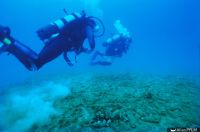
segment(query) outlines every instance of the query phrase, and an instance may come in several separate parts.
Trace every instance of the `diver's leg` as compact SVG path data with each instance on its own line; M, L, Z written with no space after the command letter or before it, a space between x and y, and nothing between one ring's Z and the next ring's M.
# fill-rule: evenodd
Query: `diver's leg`
M38 56L35 52L25 45L21 43L20 42L15 40L13 43L8 46L6 50L17 58L27 69L31 71L34 70L35 70L36 67L35 62L35 61L38 57Z
M101 65L106 66L110 66L112 63L108 61L99 61L98 64Z
M93 54L92 59L93 62L97 57L98 56L99 56L103 57L104 55L104 54L98 51L97 51Z
M101 62L96 59L99 55L101 57L100 60L103 59L104 54L98 51L96 51L93 55L91 59L90 65L99 65L99 62Z
M96 65L109 66L113 63L106 61L97 61L95 62L91 62L90 65L95 66Z
M109 66L113 63L106 61L97 61L95 62L91 62L90 65L95 66L96 65Z
M113 61L111 57L110 56L106 56L101 54L101 56L100 60L95 61L91 61L91 63L89 64L94 65L100 65L107 66L111 65Z
M3 45L0 49L0 53L7 52L11 53L12 54L21 62L22 62L27 69L32 70L34 66L34 60L37 59L37 54L28 47L25 45L16 40L12 37L10 35L10 31L9 27L1 26L0 24L0 41L2 45L3 43Z
M7 51L7 49L8 47L0 43L0 55L6 51Z
M45 46L39 54L38 56L33 50L30 49L30 48L23 44L18 41L15 41L10 44L6 50L7 51L12 54L21 62L22 62L27 69L32 71L33 70L39 70L43 65L59 56L65 49L65 44L66 44L64 40L59 38L60 39L55 39L51 40L51 42Z
M45 46L41 51L38 56L38 58L35 63L36 64L38 69L42 67L45 64L53 60L63 53L65 50L66 44L66 40L65 40L62 38L56 37L58 38L53 39L46 45Z
M8 46L10 47L7 49L8 52L12 54L16 57L17 57L19 61L23 63L27 69L32 70L39 70L43 65L59 56L64 50L66 44L64 40L59 38L57 38L51 40L50 43L46 44L44 48L43 48L39 54L39 55L35 53L35 52L25 45L19 42L20 41L16 41L12 44Z
M21 43L20 42L15 40L12 37L11 43L8 45L4 44L0 49L0 53L7 52L15 56L27 69L31 71L35 69L35 67L34 60L37 59L38 56L37 55L35 52L25 45Z

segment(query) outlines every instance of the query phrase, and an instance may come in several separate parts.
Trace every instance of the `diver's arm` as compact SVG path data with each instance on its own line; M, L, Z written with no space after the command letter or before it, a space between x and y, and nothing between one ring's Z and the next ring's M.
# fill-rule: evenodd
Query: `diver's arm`
M65 51L63 55L65 60L69 66L74 66L72 62L70 60L67 55L67 51L66 53Z
M90 45L90 50L93 51L95 47L95 42L93 28L90 26L86 26L86 30L85 33L86 31L86 36Z

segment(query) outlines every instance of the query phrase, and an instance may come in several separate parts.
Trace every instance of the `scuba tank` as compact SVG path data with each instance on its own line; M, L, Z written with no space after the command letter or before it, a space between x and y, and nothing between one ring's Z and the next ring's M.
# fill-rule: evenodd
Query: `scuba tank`
M38 35L40 39L44 41L45 40L56 36L60 34L58 33L62 33L65 28L72 22L75 20L79 19L83 17L85 17L86 14L83 12L81 13L74 13L67 15L64 17L53 22L46 26L41 28L37 31L37 35Z
M120 40L121 35L119 34L115 34L117 35L114 35L106 40L106 41L103 42L103 46L105 46L115 43L119 38Z
M132 38L129 36L122 34L117 34L115 35L114 35L106 40L106 41L103 42L103 46L105 46L118 43L121 42L127 43L131 43L132 42Z
M66 16L53 22L46 26L41 28L35 32L37 32L37 34L42 41L44 41L57 36L60 34L58 33L63 33L65 29L75 21L79 19L85 18L92 20L94 23L94 36L96 37L100 37L104 35L105 31L105 27L103 23L99 18L91 16L88 16L86 17L86 14L84 10L80 13L76 13L68 14L64 8L64 11L66 15Z
M110 56L121 57L123 53L126 53L129 48L131 41L132 43L132 38L129 36L128 36L121 34L117 34L115 35L114 35L110 38L108 38L102 45L107 48L106 49L105 55L107 56Z

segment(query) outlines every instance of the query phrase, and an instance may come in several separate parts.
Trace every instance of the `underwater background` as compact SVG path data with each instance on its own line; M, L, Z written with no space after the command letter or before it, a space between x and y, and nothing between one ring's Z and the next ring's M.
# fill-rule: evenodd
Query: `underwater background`
M165 131L170 127L200 127L200 116L199 112L200 104L199 98L200 92L200 25L200 1L196 0L150 0L84 0L45 0L41 1L37 0L30 1L20 0L1 0L0 5L0 24L5 25L10 27L14 37L30 47L38 53L44 45L39 39L36 34L37 29L46 25L53 21L63 17L65 15L63 11L64 7L69 12L79 12L84 9L89 16L97 16L103 21L106 28L106 32L103 37L96 39L96 49L102 50L101 44L106 39L117 32L113 25L116 20L120 20L123 25L127 28L133 38L133 41L129 50L122 58L118 59L110 66L89 66L91 55L81 54L78 59L78 63L73 67L69 67L61 56L55 60L47 64L36 72L29 72L14 56L5 54L0 54L0 131L10 132L33 131L153 131Z

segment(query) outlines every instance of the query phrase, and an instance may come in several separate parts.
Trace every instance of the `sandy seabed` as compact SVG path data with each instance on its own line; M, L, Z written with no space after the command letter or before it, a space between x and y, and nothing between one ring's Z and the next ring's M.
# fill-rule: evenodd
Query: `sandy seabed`
M49 75L35 79L31 79L20 84L9 86L6 91L1 92L1 106L0 115L3 119L0 119L0 131L11 132L15 131L46 132L100 132L129 132L133 131L140 132L159 132L161 131L165 132L168 127L200 127L200 110L199 91L200 87L195 79L191 77L180 75L165 75L159 76L143 74L123 73L114 73L110 74L96 73L90 74L58 75Z

